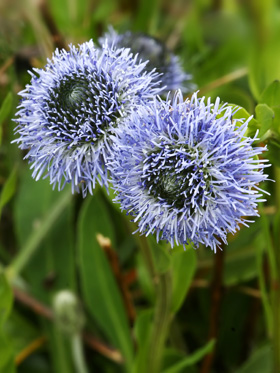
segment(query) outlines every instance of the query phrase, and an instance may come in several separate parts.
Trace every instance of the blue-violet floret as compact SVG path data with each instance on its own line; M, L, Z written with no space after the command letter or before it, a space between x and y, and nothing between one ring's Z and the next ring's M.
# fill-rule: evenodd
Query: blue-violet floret
M138 223L138 232L145 234L155 233L157 240L168 240L172 246L176 243L186 245L192 242L196 247L201 243L215 250L221 247L222 241L227 244L227 233L234 233L240 228L240 224L247 226L249 216L258 216L257 203L263 200L259 183L268 178L263 172L266 162L257 158L266 148L251 146L256 139L245 136L249 120L233 119L235 110L232 106L220 105L219 97L214 104L204 98L199 99L195 93L190 100L185 101L180 91L171 100L162 101L157 98L151 107L145 108L141 107L133 116L125 132L117 131L117 137L114 143L114 155L109 159L108 166L111 171L112 183L117 196L115 201L121 203L121 208L133 216L133 221Z
M147 103L160 90L154 82L155 72L144 72L146 63L139 63L128 49L113 49L105 43L102 48L95 48L93 41L83 43L77 47L70 45L69 51L63 50L56 50L44 69L34 69L31 73L31 83L27 85L25 89L19 93L22 97L15 120L18 124L15 131L19 136L15 141L21 149L29 149L26 158L32 163L33 177L37 180L42 177L49 177L51 184L61 190L66 183L71 183L73 192L81 190L84 196L94 189L96 182L108 186L106 162L107 155L111 150L111 138L114 131L134 109L135 105Z
M122 34L118 34L111 26L106 34L98 40L102 44L106 39L110 46L130 48L133 54L138 55L138 59L141 61L149 61L145 68L149 72L154 69L160 74L154 78L159 82L162 89L163 89L162 93L167 93L171 90L181 89L185 93L194 91L195 87L194 83L192 83L192 75L188 73L184 72L180 59L169 50L163 42L156 38L144 33L127 31Z

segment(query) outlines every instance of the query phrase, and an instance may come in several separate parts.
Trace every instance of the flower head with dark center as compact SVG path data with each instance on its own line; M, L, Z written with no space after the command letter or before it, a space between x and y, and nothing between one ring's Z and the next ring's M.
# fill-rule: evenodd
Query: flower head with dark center
M33 177L39 179L42 175L50 177L50 182L62 189L67 182L71 182L73 191L82 189L83 195L93 190L97 181L101 184L107 186L107 177L106 158L111 148L111 138L114 131L134 109L135 105L147 103L156 94L160 91L153 79L158 74L143 72L146 63L139 64L128 49L112 49L105 44L102 49L96 49L92 41L83 44L78 47L71 46L69 51L56 51L44 69L33 69L31 82L20 94L23 98L18 108L16 133L20 134L16 141L22 149L30 149L26 157L32 163Z
M148 61L145 70L151 72L154 68L159 74L156 78L166 93L171 90L175 90L180 88L183 92L189 92L195 90L195 85L191 82L192 76L184 72L178 57L173 54L160 40L144 33L139 32L135 33L128 31L122 34L118 34L111 26L108 32L99 40L101 45L106 39L110 45L119 48L121 47L130 48L133 54L138 55L138 59L142 61Z
M253 148L252 143L256 140L245 136L249 121L233 120L233 108L225 105L219 107L219 99L212 105L208 99L207 103L193 95L192 99L184 102L180 91L171 103L155 100L154 106L140 109L133 117L125 133L118 131L114 147L115 153L109 161L113 186L117 194L116 201L120 203L122 208L135 217L134 221L138 223L139 231L146 234L156 233L157 240L163 239L170 241L172 246L176 243L185 245L192 241L197 247L201 242L215 251L222 241L226 243L226 235L239 229L239 224L247 225L247 216L258 216L256 208L262 197L258 184L268 177L262 173L265 166L256 156L266 150L261 147Z

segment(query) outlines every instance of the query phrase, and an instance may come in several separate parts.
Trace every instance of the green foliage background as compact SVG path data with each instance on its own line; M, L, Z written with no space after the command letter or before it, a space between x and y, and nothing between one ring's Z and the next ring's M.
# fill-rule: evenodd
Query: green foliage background
M164 332L160 371L164 373L190 372L280 373L280 257L279 253L280 235L280 82L280 14L280 4L275 0L252 0L248 1L226 0L169 1L165 0L52 0L48 1L16 0L3 0L0 5L0 214L0 373L66 373L81 372L73 344L73 338L63 332L52 312L53 298L59 291L69 289L79 297L85 320L84 332L78 331L87 372L150 372L148 362L152 346L156 355L160 349L160 339ZM185 69L191 73L200 93L243 108L236 114L245 118L254 115L250 123L250 133L259 130L260 142L269 145L266 155L273 165L268 171L276 183L268 182L262 187L271 193L266 204L260 206L260 216L254 224L229 237L229 245L216 255L206 248L183 250L180 246L170 251L166 244L156 245L153 238L146 239L132 234L134 227L103 190L97 190L94 196L88 196L83 200L80 195L72 195L68 188L61 192L53 191L47 180L34 181L23 154L12 141L15 115L18 99L17 94L29 81L28 68L42 67L55 48L97 39L107 28L111 24L120 32L128 30L145 32L159 38L180 57ZM161 315L158 279L165 279L166 292L170 291L169 307L166 314ZM163 321L158 332L158 345L151 345L151 341L157 341L154 321L158 315ZM112 243L100 240L100 234Z

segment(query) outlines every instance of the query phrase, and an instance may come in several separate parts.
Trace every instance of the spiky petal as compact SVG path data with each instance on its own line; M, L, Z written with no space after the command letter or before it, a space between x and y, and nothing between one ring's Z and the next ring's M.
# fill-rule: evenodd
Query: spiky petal
M119 48L121 47L130 48L132 53L138 56L139 61L149 61L145 68L149 72L155 69L160 74L155 78L163 89L162 93L167 93L171 90L181 89L185 93L195 91L195 85L192 81L192 75L188 73L184 72L179 58L170 51L165 45L165 44L158 39L144 33L128 31L122 34L118 34L111 26L108 31L104 36L99 39L101 46L106 39L109 45Z
M136 104L146 104L156 94L161 90L156 86L153 79L157 73L144 73L145 63L139 64L128 49L112 49L105 44L101 49L95 47L91 40L77 47L71 45L69 51L63 50L56 50L44 69L34 69L31 73L31 82L20 94L23 98L18 108L16 133L20 136L15 140L21 149L29 149L26 158L32 163L33 177L37 180L43 176L50 178L50 183L62 189L67 182L72 184L72 191L82 190L84 196L89 192L93 192L96 182L107 187L108 183L107 178L106 158L111 148L111 138L116 128L134 109Z
M172 102L156 100L151 108L140 108L127 125L126 132L118 131L114 147L114 156L110 158L109 167L111 171L113 187L117 193L116 202L120 203L123 210L132 215L137 223L139 232L147 234L155 233L158 240L162 239L170 241L172 246L176 243L185 245L192 241L197 247L201 242L215 251L222 241L226 243L227 232L235 233L240 224L248 225L247 216L258 216L257 203L263 200L258 184L268 177L263 174L264 162L255 157L265 151L263 147L252 148L252 144L257 138L250 138L245 135L249 121L233 120L233 107L225 105L221 106L218 98L214 105L208 100L198 99L196 93L190 100L184 101L181 93L178 92Z

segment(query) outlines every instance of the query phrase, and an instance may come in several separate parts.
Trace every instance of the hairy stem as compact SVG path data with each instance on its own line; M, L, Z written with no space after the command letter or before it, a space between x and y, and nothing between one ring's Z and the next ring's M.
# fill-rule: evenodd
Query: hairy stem
M148 348L145 354L145 360L141 366L141 370L145 366L145 372L161 373L161 364L166 340L172 315L171 312L172 289L171 274L169 269L163 272L158 270L154 255L152 249L145 236L140 236L139 239L140 248L149 274L155 289L155 304L153 322L151 329L149 331L149 335L147 343Z
M266 324L267 333L269 337L271 337L273 333L273 319L272 310L270 302L270 299L267 290L266 281L263 269L263 249L264 248L259 245L257 246L256 255L256 259L258 271L258 278L259 286L261 294L262 306L263 306Z
M170 304L171 306L171 277L169 272L166 272L158 275L156 286L156 302L154 318L153 323L153 327L151 332L150 345L147 362L147 371L155 373L161 373L161 363L164 350L165 343L168 332L171 319Z
M77 373L88 373L87 367L86 364L84 357L83 347L82 340L80 334L76 333L78 334L75 334L71 337L72 351L73 358L76 370Z
M145 263L147 267L148 272L152 280L155 280L156 278L156 272L154 263L153 258L153 256L146 237L142 235L140 235L139 238L139 244Z

